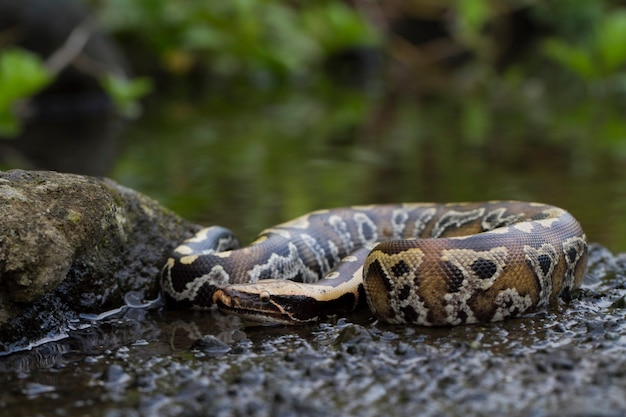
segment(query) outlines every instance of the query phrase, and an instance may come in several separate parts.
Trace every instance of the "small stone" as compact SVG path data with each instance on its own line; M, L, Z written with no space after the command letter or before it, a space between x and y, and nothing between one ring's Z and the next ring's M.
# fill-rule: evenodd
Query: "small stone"
M208 335L196 340L191 347L192 350L197 350L212 356L217 355L221 355L227 353L231 350L230 346L212 335Z

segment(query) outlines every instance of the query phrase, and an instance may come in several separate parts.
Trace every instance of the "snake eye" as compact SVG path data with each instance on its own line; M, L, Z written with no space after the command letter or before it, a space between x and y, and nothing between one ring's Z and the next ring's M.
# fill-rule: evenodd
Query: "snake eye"
M265 303L270 301L271 296L269 292L267 291L263 291L259 294L259 298L261 302Z

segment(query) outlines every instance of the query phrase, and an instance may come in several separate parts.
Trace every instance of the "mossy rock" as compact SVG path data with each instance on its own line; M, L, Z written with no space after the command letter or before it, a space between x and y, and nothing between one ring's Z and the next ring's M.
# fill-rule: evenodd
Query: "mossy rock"
M194 233L200 227L182 219L153 200L108 179L52 172L15 170L0 173L0 344L7 348L65 331L67 326L81 313L100 313L123 305L124 295L131 291L139 292L146 298L156 298L158 273L169 253L178 242Z

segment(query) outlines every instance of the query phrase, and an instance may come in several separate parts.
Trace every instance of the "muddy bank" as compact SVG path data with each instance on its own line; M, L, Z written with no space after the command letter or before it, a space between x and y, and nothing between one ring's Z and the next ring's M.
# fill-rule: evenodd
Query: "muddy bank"
M620 416L626 412L626 255L614 255L601 246L592 245L583 289L569 302L532 316L491 325L436 329L378 324L366 312L321 324L302 327L245 327L240 321L215 312L203 314L171 310L127 308L84 329L71 332L67 339L0 358L0 373L8 388L0 394L0 403L9 415L32 416L47 413L72 416L188 416L199 415L224 416L377 416L381 415L460 416Z

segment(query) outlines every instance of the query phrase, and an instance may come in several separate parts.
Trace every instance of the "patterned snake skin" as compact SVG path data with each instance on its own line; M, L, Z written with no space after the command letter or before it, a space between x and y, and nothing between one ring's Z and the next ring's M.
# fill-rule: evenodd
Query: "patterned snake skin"
M497 321L546 306L580 286L586 264L587 248L584 234L578 222L567 212L557 207L536 203L496 202L483 203L371 205L317 211L263 231L252 244L240 249L229 230L209 227L178 247L163 269L161 284L164 295L170 303L184 308L207 309L217 303L221 309L255 320L292 323L320 320L329 316L347 313L356 307L365 295L370 309L381 320L394 323L412 323L420 325L448 325Z

